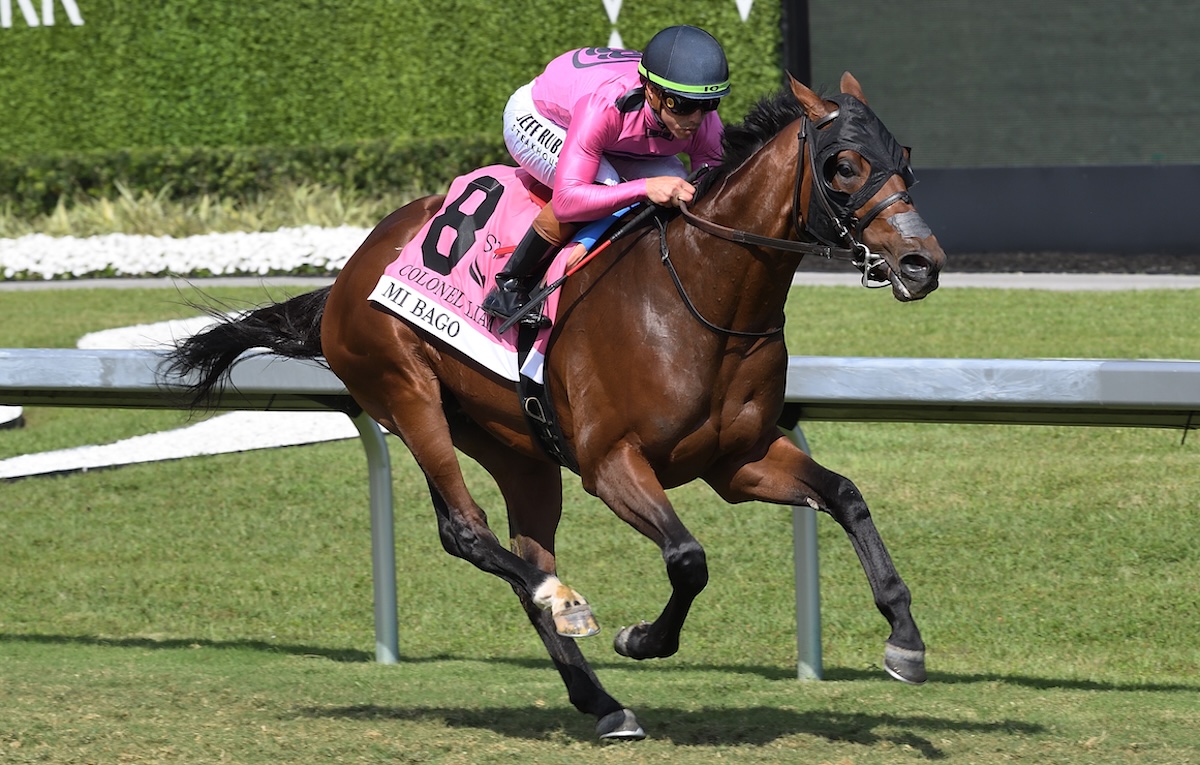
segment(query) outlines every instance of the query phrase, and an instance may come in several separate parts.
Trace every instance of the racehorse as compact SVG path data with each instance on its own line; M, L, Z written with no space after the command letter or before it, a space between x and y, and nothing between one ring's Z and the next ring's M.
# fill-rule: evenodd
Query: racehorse
M895 568L859 491L851 481L817 464L779 431L788 355L782 332L785 301L800 259L812 253L845 258L901 301L919 300L936 289L945 254L907 195L912 178L908 156L869 108L858 82L846 72L838 94L824 98L796 81L758 104L741 124L726 129L724 163L700 180L693 205L619 241L564 281L545 365L545 380L566 446L585 489L661 548L672 591L658 618L617 631L614 650L636 660L674 655L689 608L708 581L705 552L681 521L664 490L701 478L729 503L751 501L810 506L833 517L849 536L890 632L885 644L885 669L899 681L925 682L924 643L910 611L911 593ZM642 738L645 734L634 714L606 691L572 639L598 631L587 600L556 577L555 536L562 509L562 470L532 434L512 384L367 301L395 252L440 210L443 196L419 199L391 213L370 233L331 286L248 312L180 343L171 355L170 374L190 376L197 405L221 388L240 353L259 346L289 357L323 357L359 405L385 428L402 439L426 476L444 549L509 582L539 634L577 709L596 718L601 739ZM483 465L506 499L511 548L500 543L464 482L456 449Z

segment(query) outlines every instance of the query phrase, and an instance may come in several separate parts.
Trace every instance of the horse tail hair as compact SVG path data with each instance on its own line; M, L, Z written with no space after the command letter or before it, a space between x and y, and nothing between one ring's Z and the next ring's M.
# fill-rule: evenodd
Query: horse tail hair
M218 321L215 325L182 340L168 353L162 370L165 377L182 382L192 409L200 408L211 402L213 393L219 394L227 383L233 366L243 353L253 348L266 348L269 352L286 357L311 359L323 356L320 333L325 306L331 287L324 288L232 316L210 306L199 306Z

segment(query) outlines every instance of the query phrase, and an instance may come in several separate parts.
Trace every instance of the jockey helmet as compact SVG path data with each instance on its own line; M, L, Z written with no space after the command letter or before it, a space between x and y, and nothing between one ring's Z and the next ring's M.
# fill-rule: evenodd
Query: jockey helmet
M648 81L665 91L687 99L701 101L723 98L729 91L729 71L725 54L719 42L708 32L693 26L680 25L667 28L656 34L646 46L637 70Z

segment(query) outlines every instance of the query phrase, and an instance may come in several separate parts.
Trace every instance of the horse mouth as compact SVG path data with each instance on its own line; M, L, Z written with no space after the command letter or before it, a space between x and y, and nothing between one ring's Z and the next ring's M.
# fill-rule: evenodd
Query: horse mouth
M877 268L872 270L871 276L891 285L894 297L899 301L908 302L922 299L938 288L938 277L940 269L934 260L919 251L906 254L899 259L898 269L887 263L881 263Z
M910 302L923 299L938 288L938 280L936 276L922 283L910 285L893 272L889 272L889 281L892 287L894 297L901 302Z

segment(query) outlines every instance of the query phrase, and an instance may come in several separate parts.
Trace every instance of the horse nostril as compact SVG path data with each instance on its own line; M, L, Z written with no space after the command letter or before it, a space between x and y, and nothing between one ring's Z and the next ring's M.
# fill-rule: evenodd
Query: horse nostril
M901 257L900 262L900 268L901 274L904 278L915 281L927 279L933 268L933 264L931 260L925 256L919 253L910 253Z

